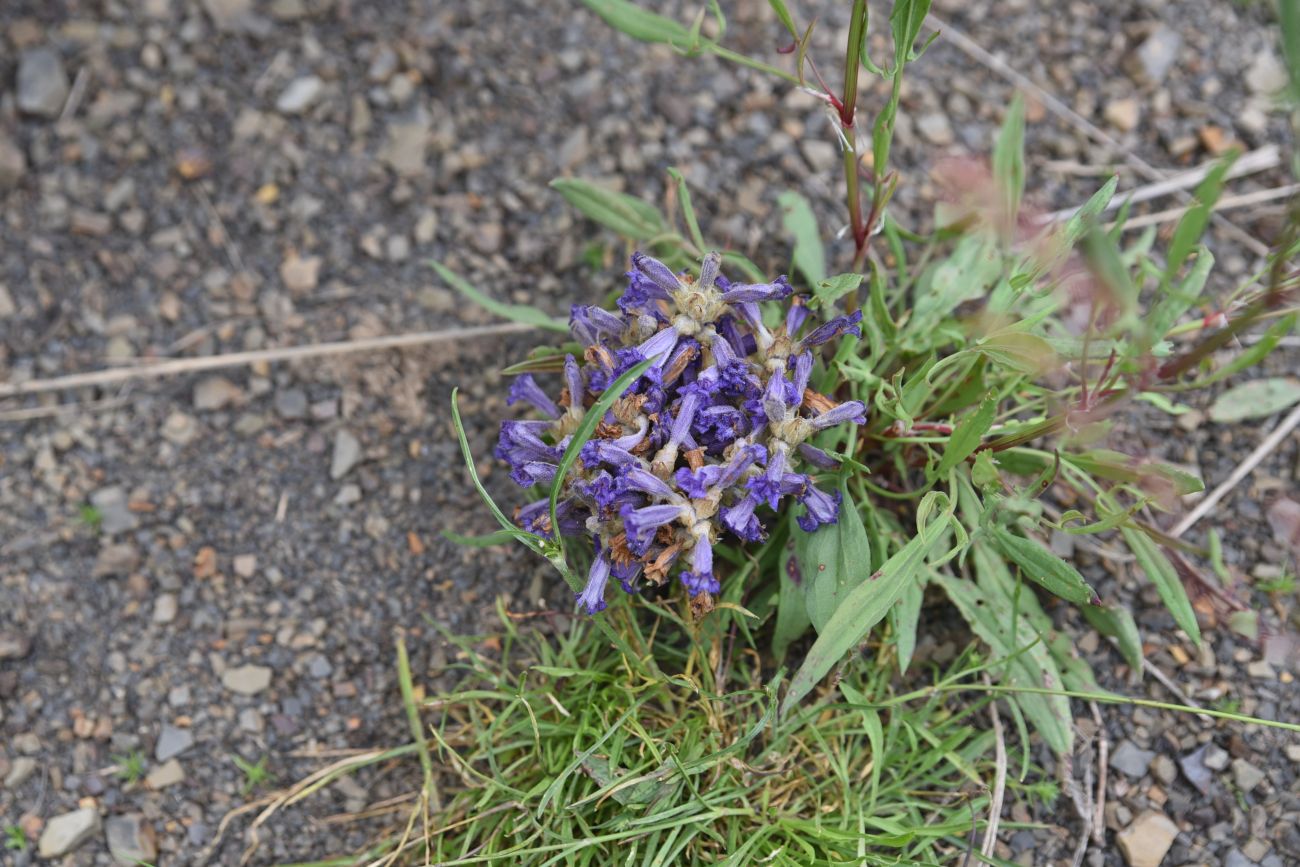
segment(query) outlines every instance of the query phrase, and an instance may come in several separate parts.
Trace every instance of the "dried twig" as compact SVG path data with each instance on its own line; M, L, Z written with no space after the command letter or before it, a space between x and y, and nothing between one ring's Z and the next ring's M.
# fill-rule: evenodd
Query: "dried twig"
M49 406L36 406L4 411L0 411L0 423L29 421L72 412L97 412L110 410L125 405L127 400L119 398L109 398L85 403L62 403Z
M78 109L84 95L89 79L90 70L88 65L83 64L78 70L68 95L63 106L57 123L61 124L73 117Z
M90 386L100 386L138 379L152 378L249 365L261 362L278 362L451 342L463 340L523 333L535 330L535 326L516 323L391 335L371 338L231 353L221 355L159 361L135 366L80 373L47 379L13 383L0 383L0 398L13 397Z
M981 846L981 854L987 859L991 859L994 853L1004 799L1008 761L1003 728L997 706L997 699L989 703L990 714L995 738L995 777L989 810L989 818ZM989 677L985 674L985 682L989 683Z
M1166 179L1148 184L1126 192L1118 192L1103 209L1103 213L1117 208L1125 202L1135 204L1194 187L1199 184L1220 162L1216 160L1201 166L1173 175ZM1225 175L1225 179L1233 179L1273 168L1280 164L1280 154L1277 145L1268 145L1243 155L1236 160ZM1080 210L1080 205L1043 215L1038 218L1039 223L1047 223L1070 218Z
M1222 197L1214 205L1214 212L1230 209L1250 206L1291 196L1300 191L1300 182L1280 187L1256 191L1244 194ZM1131 218L1124 223L1123 229L1127 231L1179 220L1187 211L1190 206L1168 209ZM1114 223L1106 224L1107 229L1113 228Z
M1092 823L1092 840L1098 846L1105 846L1105 831L1104 814L1108 767L1109 743L1104 723L1099 707L1095 701L1089 701L1090 707L1094 722L1097 727L1097 768L1096 795L1094 801L1094 811Z
M1198 502L1195 508L1172 528L1167 534L1174 538L1179 538L1202 518L1288 436L1300 423L1300 406L1296 406L1233 471L1228 477L1207 496Z
M1089 121L1043 88L979 45L959 30L932 13L925 19L925 27L930 30L939 30L947 40L964 53L1019 88L1031 92L1044 108L1093 140L1108 147L1136 171L1152 181L1161 181L1165 179L1163 172L1138 156L1116 139ZM1219 214L1213 214L1213 221L1261 258L1270 252L1266 245ZM1184 198L1190 198L1190 193L1179 191Z

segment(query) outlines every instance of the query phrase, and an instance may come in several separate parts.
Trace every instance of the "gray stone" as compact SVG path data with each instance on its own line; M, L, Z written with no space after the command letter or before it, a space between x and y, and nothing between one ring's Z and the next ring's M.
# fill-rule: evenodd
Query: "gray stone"
M324 656L318 654L311 659L308 668L309 672L313 677L320 678L328 677L333 671L332 666L328 659Z
M280 113L293 115L303 113L317 101L323 89L323 82L318 76L310 75L294 79L277 99L275 106Z
M22 756L14 759L8 773L3 781L5 788L12 790L18 788L32 776L38 767L36 760L30 757Z
M1256 94L1271 95L1281 92L1285 89L1289 81L1288 73L1282 61L1271 51L1263 51L1257 55L1245 75L1245 81L1249 89Z
M93 573L95 577L105 577L117 575L127 575L137 568L140 562L140 554L134 545L128 542L122 542L105 545L100 549L95 562Z
M1250 792L1266 779L1265 772L1243 759L1234 759L1231 764L1234 782L1244 792Z
M1222 867L1255 867L1256 862L1247 857L1240 849L1234 847L1228 851L1222 862Z
M235 403L242 399L242 390L227 379L219 376L210 376L199 382L194 389L193 400L195 408L201 411L212 411L222 409Z
M335 504L345 506L354 504L362 499L362 492L359 486L355 484L349 483L341 486L334 500Z
M222 674L222 682L226 689L245 695L254 695L264 690L269 686L273 671L268 667L250 664L235 668L229 668Z
M16 186L26 173L27 163L25 153L7 136L0 132L0 191Z
M151 621L157 624L170 624L176 619L178 612L178 597L172 593L162 593L156 599Z
M1230 759L1229 755L1226 751L1214 744L1209 744L1206 750L1202 762L1206 768L1215 771L1221 771L1227 768Z
M6 319L12 317L17 311L16 305L8 289L4 284L0 284L0 320Z
M198 433L197 421L191 416L176 409L169 414L162 427L161 431L163 438L178 446L184 446L193 441Z
M429 142L430 118L424 111L417 111L407 118L390 122L387 129L386 141L379 153L379 158L400 176L408 177L423 174L426 169L426 152Z
M399 60L396 50L384 44L376 52L367 70L367 77L371 83L381 84L386 82L397 71Z
M341 479L345 475L357 464L361 456L361 446L355 436L346 430L340 429L336 435L331 458L330 471L331 478L335 480Z
M97 490L91 496L91 504L99 514L101 532L111 535L132 530L138 526L138 518L130 511L126 493L120 487L112 486Z
M277 392L274 399L275 410L283 419L301 419L307 414L308 400L304 390L296 388L289 388Z
M38 841L38 854L45 859L60 857L72 851L83 844L100 830L100 816L94 808L83 808L53 818L45 826Z
M1111 767L1123 773L1130 778L1137 779L1145 775L1152 761L1156 754L1152 751L1142 749L1125 739L1111 755L1109 762Z
M834 143L821 139L810 138L800 142L800 148L809 165L815 170L824 171L834 168L840 163L840 150Z
M161 763L180 755L191 747L194 742L194 736L190 729L176 727L165 723L155 746L155 760Z
M1175 30L1161 23L1137 49L1136 57L1141 75L1149 83L1159 83L1164 79L1177 58L1182 45L1181 35Z
M31 639L26 635L12 630L0 630L0 660L20 659L24 658L31 652Z
M1166 815L1159 811L1149 810L1140 815L1127 827L1116 835L1116 841L1129 867L1158 867L1178 834L1178 828Z
M950 145L956 140L947 116L941 112L932 112L921 116L916 123L917 128L922 136L933 145L944 146Z
M146 784L152 789L157 791L182 782L185 777L183 769L178 760L174 758L154 768L146 775Z
M140 812L109 817L105 822L105 831L109 852L118 864L132 867L141 863L152 863L157 857L157 843L153 827Z
M69 83L59 55L54 49L42 46L25 50L20 54L17 75L17 103L19 110L27 114L56 119L62 110L69 91Z
M1165 786L1171 785L1177 778L1178 768L1175 762L1168 756L1161 754L1154 757L1150 766L1151 772L1155 778Z

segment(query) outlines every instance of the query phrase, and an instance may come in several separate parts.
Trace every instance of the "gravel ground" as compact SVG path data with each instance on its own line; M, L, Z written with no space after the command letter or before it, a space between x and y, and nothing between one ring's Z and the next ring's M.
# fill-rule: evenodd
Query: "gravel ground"
M489 322L439 284L422 261L437 256L498 296L559 310L612 288L626 249L580 222L545 185L556 175L577 174L660 199L668 164L687 173L708 234L782 269L777 192L795 185L812 197L826 227L837 224L838 159L828 123L810 97L746 71L627 41L560 0L428 0L368 5L348 0L146 0L128 4L6 0L0 17L0 380L40 378L161 356L191 356ZM392 666L392 630L405 628L421 670L446 660L426 621L464 632L486 627L498 593L517 608L565 602L558 580L513 550L466 551L444 543L438 531L485 532L491 524L467 491L445 411L454 384L487 485L506 504L517 498L488 455L504 392L493 369L540 341L523 338L251 368L57 395L80 406L36 421L0 421L0 821L68 846L65 864L111 864L110 846L167 864L238 863L242 823L214 846L221 816L253 798L232 758L265 759L273 778L288 782L308 768L295 751L395 743L403 738ZM1235 140L1251 148L1288 139L1265 94L1277 76L1263 4L1071 2L1067 13L1019 0L947 1L935 11L1121 141L1111 152L1029 102L1030 197L1042 209L1078 204L1116 166L1126 187L1142 182L1120 162L1130 152L1166 170L1201 162ZM1148 710L1106 709L1112 759L1107 846L1094 863L1124 864L1117 838L1148 846L1176 831L1166 864L1284 865L1300 862L1295 740ZM1130 600L1148 632L1150 660L1198 701L1238 701L1243 712L1300 719L1289 633L1296 600L1251 588L1289 563L1262 517L1273 498L1298 488L1300 442L1293 435L1216 512L1243 601L1259 609L1271 641L1249 642L1219 624L1197 652L1125 565L1077 552L1105 595ZM940 37L906 85L896 158L906 177L894 206L899 219L924 226L940 193L929 172L943 155L985 153L1012 88ZM1272 425L1224 426L1137 413L1122 426L1115 445L1186 463L1217 484ZM1027 864L1067 863L1079 827L1063 800L1044 831L1004 834L1005 854ZM362 832L297 824L276 828L254 860L328 855L361 843ZM728 3L734 47L770 56L778 34L765 2ZM1108 686L1170 698L1151 678L1135 686L1102 642L1061 613ZM1238 240L1216 231L1217 289L1227 289L1255 263ZM296 818L318 818L400 789L384 779L369 792L343 787ZM1280 212L1265 206L1230 215L1245 232L1268 239ZM830 68L846 10L825 13L817 41ZM109 770L133 750L142 754L147 781L126 783ZM1206 742L1186 768L1211 767L1204 794L1178 764ZM1284 181L1274 172L1237 183L1242 192ZM876 57L885 47L883 11L871 23ZM1295 352L1272 360L1274 373L1296 370ZM1203 605L1207 625L1225 613Z

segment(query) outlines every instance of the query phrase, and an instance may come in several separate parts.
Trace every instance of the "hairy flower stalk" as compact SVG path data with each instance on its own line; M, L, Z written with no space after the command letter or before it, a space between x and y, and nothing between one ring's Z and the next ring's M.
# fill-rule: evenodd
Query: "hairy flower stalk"
M864 424L866 407L859 401L836 402L808 388L816 348L846 332L860 336L860 313L836 317L800 336L810 314L784 277L768 284L733 284L720 273L721 256L711 252L702 262L699 279L677 274L658 260L637 252L617 314L592 306L574 305L570 321L571 333L585 348L582 359L566 356L561 394L553 400L529 374L515 379L507 403L527 403L546 417L543 421L503 421L496 454L510 464L512 480L524 487L553 485L560 459L587 408L623 373L646 360L654 362L602 418L562 485L556 517L560 527L551 527L547 497L520 508L515 515L521 527L549 538L555 533L590 536L594 550L592 566L579 600L592 615L605 607L605 589L612 576L629 593L636 593L642 580L662 585L674 571L691 596L720 592L712 547L729 536L748 543L767 536L762 516L792 498L805 507L798 526L809 532L838 519L840 494L819 489L804 466L834 470L836 461L807 441L819 431L845 423ZM773 330L763 324L760 302L784 301L789 305L783 323Z

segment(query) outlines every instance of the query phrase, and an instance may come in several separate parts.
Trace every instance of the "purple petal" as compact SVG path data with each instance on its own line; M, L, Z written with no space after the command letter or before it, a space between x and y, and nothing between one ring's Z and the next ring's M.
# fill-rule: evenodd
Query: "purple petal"
M653 541L658 528L679 518L683 512L683 507L674 505L652 505L637 509L625 509L622 514L624 528L626 532L628 548L638 556L643 556L648 550Z
M571 305L570 329L574 337L585 346L596 344L606 339L614 340L620 337L625 327L624 321L618 316L595 305Z
M842 494L837 490L833 495L829 495L809 483L799 500L806 508L806 514L798 516L796 520L802 530L812 532L822 525L837 523Z
M765 535L764 529L754 513L757 503L753 497L746 496L734 505L723 509L721 515L723 524L742 540L750 542L761 541Z
M631 258L634 268L649 279L666 293L675 292L680 288L680 284L675 274L663 263L641 252L634 252Z
M667 500L677 500L678 496L665 482L640 466L632 466L623 471L620 476L620 483L623 488L637 491Z
M819 431L846 422L852 422L856 424L864 424L866 420L865 411L865 406L861 401L852 400L843 403L809 420L812 427Z
M577 600L583 604L588 614L592 616L605 608L604 593L611 571L611 565L604 551L598 552L593 561L584 590L576 595Z
M840 468L840 463L835 459L821 449L806 443L801 443L798 448L801 455L810 463L821 469L830 470L834 470Z
M590 440L579 450L579 456L585 466L591 468L604 464L616 466L639 465L639 460L629 452L606 440Z
M787 335L793 336L801 329L809 314L809 309L806 304L800 303L798 298L791 305L787 313L785 324Z
M564 374L566 385L569 390L570 408L580 415L583 411L585 394L586 390L584 385L581 371L575 358L571 355L566 355L565 359Z
M692 597L702 592L718 593L721 585L713 575L713 562L711 545L706 534L697 538L695 546L692 551L691 570L682 572L680 578Z
M787 279L783 276L769 284L733 284L723 295L723 300L730 304L747 304L763 301L778 300L789 296L793 290Z
M552 418L560 416L560 410L551 399L537 384L532 375L524 373L515 378L508 391L506 405L512 405L520 401L529 403Z
M711 251L704 258L701 265L700 274L697 285L703 288L708 288L714 285L719 275L721 262L721 254L715 251Z
M736 450L717 483L725 489L734 485L741 475L752 463L765 460L767 456L767 451L761 444L752 444Z
M796 396L796 406L802 403L804 392L808 385L813 365L813 357L811 352L805 352L796 356L793 361L794 371L793 389Z
M685 495L692 499L701 499L708 496L708 489L717 483L722 474L723 468L718 465L707 465L695 470L684 467L677 470L674 476L678 486Z
M647 359L656 359L654 367L659 369L663 368L676 345L678 338L677 330L670 326L659 331L635 348L642 360Z
M527 461L514 468L510 474L513 481L522 487L530 487L536 484L548 486L553 483L558 469L556 464L537 461Z
M821 325L802 340L798 347L800 351L811 347L820 345L844 333L850 333L860 337L861 333L860 323L862 316L862 311L858 310L849 315L837 317Z

